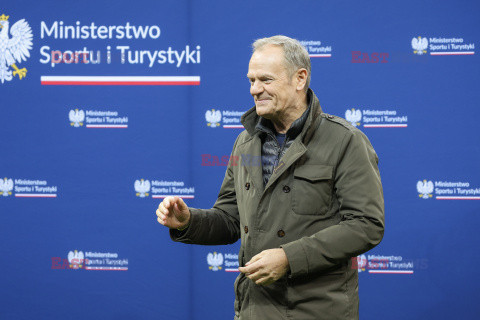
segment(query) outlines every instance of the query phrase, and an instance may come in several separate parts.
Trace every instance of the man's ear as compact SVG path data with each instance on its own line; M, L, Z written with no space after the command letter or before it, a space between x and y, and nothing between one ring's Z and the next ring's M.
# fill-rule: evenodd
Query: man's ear
M304 87L305 88L308 76L308 71L304 68L298 69L295 75L296 83L296 89L299 91L304 91Z

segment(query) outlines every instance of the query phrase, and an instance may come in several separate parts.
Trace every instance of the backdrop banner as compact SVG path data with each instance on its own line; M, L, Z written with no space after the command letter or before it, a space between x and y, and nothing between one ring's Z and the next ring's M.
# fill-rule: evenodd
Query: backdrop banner
M480 2L470 1L335 2L319 1L212 1L202 0L124 1L12 1L1 3L0 14L0 319L233 319L234 281L237 275L239 242L226 246L193 246L171 242L168 230L157 222L155 211L164 197L177 194L190 206L209 209L215 202L236 136L244 129L239 117L254 105L246 76L254 39L281 34L300 40L310 54L312 65L312 86L325 112L342 117L367 135L378 154L385 196L386 228L382 244L358 258L361 319L474 319L480 312L478 291L480 258L477 247L480 242L480 179L479 88Z

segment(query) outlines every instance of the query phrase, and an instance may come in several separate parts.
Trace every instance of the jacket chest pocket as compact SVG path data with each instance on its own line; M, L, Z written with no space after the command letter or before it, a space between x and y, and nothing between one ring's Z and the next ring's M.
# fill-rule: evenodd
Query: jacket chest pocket
M323 165L302 165L294 169L294 178L292 192L292 209L296 214L305 215L324 215L329 209L332 201L333 179L333 166Z

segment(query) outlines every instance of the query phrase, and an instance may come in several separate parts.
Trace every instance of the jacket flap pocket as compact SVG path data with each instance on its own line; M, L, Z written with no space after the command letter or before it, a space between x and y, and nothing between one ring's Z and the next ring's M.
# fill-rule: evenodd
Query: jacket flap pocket
M333 174L333 166L325 165L302 165L294 169L294 175L295 177L307 180L312 182L322 180L328 180L332 178Z

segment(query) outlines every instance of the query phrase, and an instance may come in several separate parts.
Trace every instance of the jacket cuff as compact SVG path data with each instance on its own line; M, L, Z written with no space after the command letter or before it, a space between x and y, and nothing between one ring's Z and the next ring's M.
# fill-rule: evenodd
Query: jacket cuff
M170 236L173 241L180 242L188 243L192 241L193 240L195 235L195 231L199 229L198 226L201 220L198 214L198 209L190 208L189 207L190 215L190 220L189 224L187 228L181 231L177 229L169 229Z
M293 278L304 275L308 274L308 261L307 256L301 244L300 239L280 246L284 251L287 257L289 263L290 269L290 273L289 277Z

